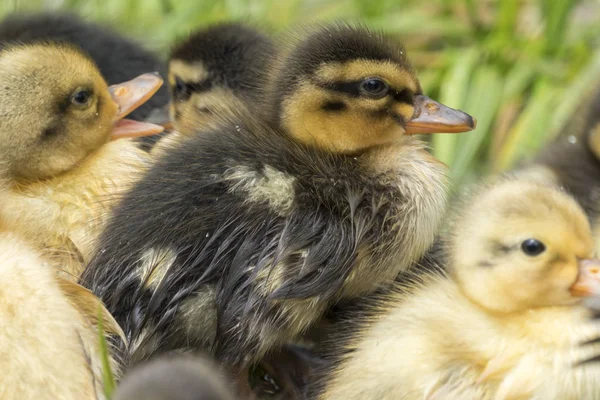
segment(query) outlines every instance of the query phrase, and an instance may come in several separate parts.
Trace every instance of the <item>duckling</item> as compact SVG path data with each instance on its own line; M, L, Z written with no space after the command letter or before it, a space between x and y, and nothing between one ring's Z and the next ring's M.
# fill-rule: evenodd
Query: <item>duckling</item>
M200 29L179 42L173 47L169 60L168 80L172 98L169 108L157 109L148 120L172 130L168 135L163 134L160 140L160 145L154 145L151 150L155 156L165 148L176 145L187 135L195 133L199 129L213 124L217 125L230 110L237 110L232 115L239 114L241 110L255 114L261 114L263 110L267 73L271 59L275 53L275 44L273 40L258 30L240 22L224 22Z
M156 55L133 40L119 33L107 26L88 21L74 14L51 12L41 13L15 13L7 15L0 24L0 44L15 43L28 44L44 41L59 41L72 44L81 49L93 59L103 77L109 85L118 84L132 79L145 73L156 71L162 76L167 76L167 64ZM130 119L142 121L149 117L152 110L166 107L169 101L169 89L165 86L158 89L156 93L143 104L129 114Z
M448 259L447 271L430 272L412 277L405 274L405 280L385 293L368 300L367 312L357 314L335 341L343 344L337 350L317 398L322 399L535 399L573 399L596 398L600 390L600 366L589 365L576 369L572 367L594 349L582 349L578 343L600 333L600 328L590 322L588 309L581 303L579 271L591 262L600 267L600 260L590 260L595 251L589 223L584 212L573 198L551 185L544 185L524 180L506 178L480 190L461 210L446 240Z
M219 367L207 357L193 356L179 356L163 356L143 364L134 369L121 382L114 395L114 400L231 400L235 399L222 375L219 371Z
M0 317L2 324L0 331L0 398L8 400L35 399L104 399L102 368L102 358L97 327L100 311L105 334L123 335L118 325L99 300L86 289L66 279L59 277L56 270L48 266L40 256L23 240L13 233L1 232L0 238ZM111 358L113 370L117 372L118 365Z
M10 190L4 195L8 198L3 207L8 230L19 233L44 254L50 264L63 269L66 274L77 277L112 206L118 197L149 164L149 154L136 147L132 140L109 140L158 133L163 127L122 118L150 97L163 82L156 74L147 74L125 83L108 87L92 60L73 46L45 43L28 45L8 45L0 50L0 149L0 176L10 182Z
M214 114L222 113L233 107L239 108L251 106L253 112L260 112L269 60L275 55L275 45L272 39L258 30L240 22L227 22L213 25L196 31L173 47L169 60L168 80L173 100L170 105L170 118L176 131L186 134L194 133L198 128L198 123L214 121Z
M403 49L381 33L340 24L322 27L299 42L273 72L273 89L269 89L275 115L268 119L252 118L246 114L190 136L178 146L168 149L123 199L102 236L98 249L80 280L104 301L130 339L130 363L136 363L157 352L186 347L210 349L220 362L245 367L307 330L336 301L367 293L391 281L425 251L433 239L445 205L446 167L430 155L412 133L457 132L472 130L476 122L466 113L451 109L424 96Z

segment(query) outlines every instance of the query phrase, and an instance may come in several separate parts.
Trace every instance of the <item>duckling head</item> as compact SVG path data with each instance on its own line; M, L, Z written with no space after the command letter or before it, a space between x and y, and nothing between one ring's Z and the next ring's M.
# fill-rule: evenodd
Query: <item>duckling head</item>
M524 311L530 308L569 305L579 301L579 295L574 289L582 270L593 256L594 244L588 220L583 211L572 197L552 186L545 186L528 181L506 180L484 189L473 197L466 205L454 223L449 250L451 273L466 296L475 303L492 312L507 313Z
M271 98L275 107L273 114L283 128L297 140L332 152L343 153L358 153L372 147L396 142L406 134L445 132L462 132L474 129L476 120L461 111L451 109L424 96L419 82L402 47L381 33L371 31L365 28L336 24L316 30L289 52L282 52L282 60L275 67L275 75Z
M234 396L230 391L224 378L220 373L219 368L211 359L203 356L162 356L151 360L135 368L125 377L116 391L114 398L118 400L136 400L149 399L164 400L168 399L179 400L233 400Z
M275 53L273 41L264 34L239 22L228 22L214 25L198 31L176 45L170 54L168 79L172 95L169 113L174 126L179 132L188 133L215 119L215 115L226 112L232 108L244 108L247 101L260 99L258 93L262 91L266 74L266 66L269 61L269 56Z
M162 127L123 119L123 117L145 101L161 86L162 80L155 74L146 74L124 84L108 87L92 60L76 48L61 44L37 43L36 44L7 46L0 51L0 161L6 175L13 179L36 180L48 178L68 171L76 166L88 155L98 149L112 138L140 136L162 132Z

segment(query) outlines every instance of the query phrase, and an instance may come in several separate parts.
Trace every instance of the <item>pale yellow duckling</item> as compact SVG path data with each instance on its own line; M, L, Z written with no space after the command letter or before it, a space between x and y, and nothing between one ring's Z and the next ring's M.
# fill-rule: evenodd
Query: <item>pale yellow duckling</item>
M146 74L124 84L108 87L92 60L74 47L45 43L8 46L0 51L0 172L11 184L3 210L8 230L18 232L37 248L55 265L66 270L68 274L77 276L110 207L120 192L125 191L149 162L148 154L141 150L130 140L109 141L115 138L138 136L160 132L162 128L149 124L122 119L126 114L149 98L162 85L162 79L154 74Z
M600 328L589 321L589 312L580 302L576 281L581 267L586 268L595 250L587 217L574 199L555 188L517 180L503 180L485 188L465 205L454 224L448 242L448 273L424 273L375 300L369 316L359 318L358 326L354 326L339 358L324 381L324 386L317 399L459 399L463 400L512 399L593 399L600 395L600 365L589 364L574 368L574 364L597 352L599 348L582 348L580 343L599 334Z
M123 335L117 324L99 300L88 290L66 279L59 277L56 269L51 267L22 239L11 233L0 233L0 322L0 398L5 400L42 399L104 399L99 333L97 328L98 316L102 315L104 332ZM113 371L117 372L117 365L113 362Z

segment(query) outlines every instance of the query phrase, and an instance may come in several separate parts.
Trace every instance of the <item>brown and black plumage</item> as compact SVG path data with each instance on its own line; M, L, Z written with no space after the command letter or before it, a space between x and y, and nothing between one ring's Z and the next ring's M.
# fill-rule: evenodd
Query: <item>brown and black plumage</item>
M424 144L408 134L472 130L475 120L460 111L452 110L424 96L402 48L381 33L335 24L313 32L287 53L272 74L273 121L265 122L242 115L237 119L200 131L166 152L122 202L81 280L104 300L131 340L129 356L132 363L167 349L193 347L210 348L219 360L236 365L250 365L310 327L337 301L367 293L392 280L425 252L432 241L445 205L445 167L424 150Z
M272 39L264 33L242 22L228 22L213 25L199 29L177 43L170 52L168 78L172 99L170 107L170 116L176 130L185 134L195 132L204 124L211 123L217 118L215 114L221 114L232 108L250 108L255 112L263 112L261 106L264 94L267 72L275 52L275 45Z

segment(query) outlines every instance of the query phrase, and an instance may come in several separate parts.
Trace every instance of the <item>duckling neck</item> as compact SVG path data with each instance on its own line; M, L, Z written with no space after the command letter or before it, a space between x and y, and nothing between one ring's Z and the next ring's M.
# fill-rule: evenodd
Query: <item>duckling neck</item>
M423 149L423 143L407 138L400 143L373 148L359 156L358 160L365 172L373 182L378 182L379 192L374 192L373 200L379 203L384 222L379 228L377 244L358 249L358 262L348 277L342 297L359 295L373 290L373 282L389 282L423 255L432 243L445 208L447 183L446 168L432 156ZM386 257L372 257L378 253L388 253Z
M118 198L120 193L130 186L149 163L148 155L128 140L119 140L105 145L76 168L64 174L45 180L13 183L9 195L10 199L4 208L4 215L11 229L22 233L31 242L43 248L46 258L73 276L78 276L84 262L92 251L95 239L99 234L108 216L108 212Z
M501 328L497 330L499 342L504 338L524 338L529 341L537 343L542 346L554 347L559 346L576 345L577 341L592 337L599 332L595 326L588 322L591 316L590 312L579 304L555 306L533 307L516 311L504 312L491 310L468 296L458 283L450 279L449 283L453 289L462 299L463 304L474 312L479 313L487 322Z

